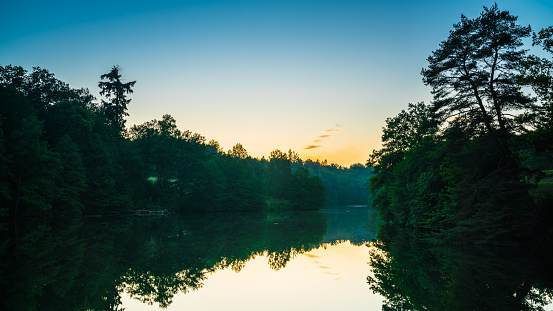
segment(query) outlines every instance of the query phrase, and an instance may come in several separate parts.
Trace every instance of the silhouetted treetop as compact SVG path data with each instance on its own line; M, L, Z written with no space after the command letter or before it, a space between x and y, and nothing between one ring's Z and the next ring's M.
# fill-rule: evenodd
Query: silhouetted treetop
M109 73L101 75L101 81L99 81L98 86L101 89L100 94L106 97L108 101L102 100L102 110L105 114L110 125L120 134L125 130L125 122L124 117L128 116L127 107L131 100L126 97L127 94L133 93L132 87L135 85L136 81L132 81L124 83L122 80L121 69L119 66L114 66Z

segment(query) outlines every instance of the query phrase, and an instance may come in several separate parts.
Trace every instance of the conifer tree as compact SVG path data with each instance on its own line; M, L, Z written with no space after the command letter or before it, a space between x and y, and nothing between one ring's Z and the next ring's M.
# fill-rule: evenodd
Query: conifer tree
M511 158L507 142L509 133L513 125L513 118L508 111L535 110L536 106L531 98L523 93L519 80L520 69L526 52L522 47L522 39L530 36L530 26L525 27L516 24L517 18L506 11L499 11L497 4L490 8L485 7L480 16L474 19L469 19L463 15L460 22L456 24L446 40L428 57L429 67L422 70L423 80L425 84L431 87L434 98L433 110L448 116L472 121L476 120L484 126L486 132L494 137L505 158Z
M109 73L101 75L101 80L107 80L98 82L99 89L101 89L100 94L106 97L108 101L102 100L102 110L106 117L108 122L119 135L121 135L125 128L125 122L124 117L129 115L127 112L127 106L131 100L127 98L127 94L133 93L132 87L135 85L136 81L132 81L125 83L122 81L121 68L118 66L114 66Z

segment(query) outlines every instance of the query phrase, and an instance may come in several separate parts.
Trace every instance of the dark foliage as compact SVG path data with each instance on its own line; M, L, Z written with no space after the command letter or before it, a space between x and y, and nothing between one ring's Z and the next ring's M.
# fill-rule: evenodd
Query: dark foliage
M522 39L530 35L530 27L517 26L515 17L495 6L485 9L478 18L470 19L463 16L437 50L428 58L429 66L422 71L424 83L432 87L434 99L431 105L410 104L408 110L386 120L382 149L374 151L367 163L374 168L375 175L371 178L371 190L381 218L399 228L408 228L430 232L436 237L452 241L482 244L524 244L541 235L548 241L552 238L548 226L552 221L549 204L552 193L547 194L547 183L539 182L544 170L553 169L551 130L551 79L550 61L527 55L522 46ZM548 29L534 35L534 44L543 44L547 51L552 32ZM534 98L522 92L525 85L532 86L539 98Z
M305 173L292 176L289 155L276 150L269 161L251 158L239 143L225 155L215 141L207 144L201 135L178 129L174 118L170 115L125 129L125 118L130 100L126 96L132 92L136 81L124 82L118 65L107 74L102 75L99 83L100 91L108 100L98 105L88 91L73 89L45 69L35 68L30 73L18 66L0 67L0 201L3 215L123 213L138 209L184 211L231 211L264 209L268 195L284 201L295 209L317 209L325 204L325 188L320 179Z
M514 310L542 311L553 296L551 290L551 260L549 248L509 247L498 247L483 245L469 245L455 246L431 243L432 237L424 233L402 229L388 225L382 228L378 236L379 240L372 245L370 260L373 274L366 279L372 291L384 297L382 310Z
M311 212L308 217L291 212L278 214L279 226L269 222L263 213L226 213L194 214L166 217L131 217L116 215L97 217L61 217L19 219L10 230L0 231L3 242L0 246L0 309L5 310L121 310L121 298L125 295L149 305L156 304L164 308L170 306L176 294L189 292L200 288L212 272L228 268L238 272L248 260L266 255L270 269L278 270L284 268L293 257L319 247L325 233L327 223L323 213Z

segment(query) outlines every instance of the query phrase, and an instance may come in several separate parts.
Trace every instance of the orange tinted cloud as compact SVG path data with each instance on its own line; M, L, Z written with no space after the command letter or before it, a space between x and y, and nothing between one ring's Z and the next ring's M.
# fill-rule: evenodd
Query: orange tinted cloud
M318 143L322 142L322 139L319 138L324 138L335 137L335 135L329 133L342 131L342 126L338 124L335 124L336 127L335 128L322 131L323 135L319 135L318 138L320 139L317 139L313 140L313 143ZM307 150L314 149L322 147L321 143L316 145L310 145L302 149Z
M305 256L312 258L320 258L320 256L312 254L305 254Z
M336 131L340 131L342 129L331 129L329 130L325 130L321 132L323 133L328 133Z
M305 150L318 148L322 146L320 145L311 145L309 146L308 146L304 148Z

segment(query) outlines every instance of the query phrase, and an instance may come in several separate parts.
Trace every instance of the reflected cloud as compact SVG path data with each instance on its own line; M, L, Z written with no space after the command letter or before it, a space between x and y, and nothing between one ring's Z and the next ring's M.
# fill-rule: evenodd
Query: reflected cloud
M320 256L311 254L305 254L305 256L312 258L320 258Z

